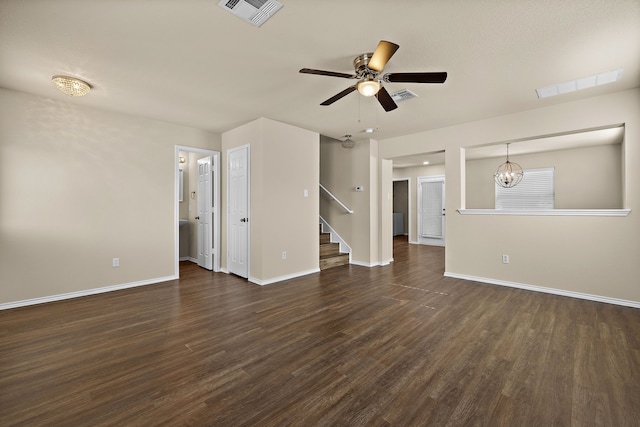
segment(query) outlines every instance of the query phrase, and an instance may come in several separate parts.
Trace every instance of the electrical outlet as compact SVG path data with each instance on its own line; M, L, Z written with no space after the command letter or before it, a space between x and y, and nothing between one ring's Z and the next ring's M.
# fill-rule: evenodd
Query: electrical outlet
M509 264L509 255L503 254L502 257L502 263L505 264Z
M288 252L284 251L282 253L282 258L283 260L287 258L287 253Z
M120 265L120 263L119 258L113 258L112 263L112 267L119 267Z

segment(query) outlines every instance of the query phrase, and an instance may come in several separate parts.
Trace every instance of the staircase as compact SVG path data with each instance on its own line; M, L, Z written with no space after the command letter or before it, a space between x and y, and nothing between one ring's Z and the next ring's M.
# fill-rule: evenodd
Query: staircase
M349 253L340 253L340 243L333 243L330 241L331 237L331 233L324 233L322 230L322 225L320 225L320 260L319 267L321 271L330 268L349 264Z

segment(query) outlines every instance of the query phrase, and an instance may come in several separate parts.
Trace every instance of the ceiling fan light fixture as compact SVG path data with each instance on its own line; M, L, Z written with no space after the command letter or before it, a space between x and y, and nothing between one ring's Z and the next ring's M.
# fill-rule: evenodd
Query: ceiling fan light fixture
M66 95L73 96L84 96L90 91L91 87L88 83L82 80L73 77L58 75L52 77L52 82L56 88Z
M357 89L360 94L366 97L370 97L376 95L380 89L381 85L379 81L374 78L370 76L366 77L357 84Z

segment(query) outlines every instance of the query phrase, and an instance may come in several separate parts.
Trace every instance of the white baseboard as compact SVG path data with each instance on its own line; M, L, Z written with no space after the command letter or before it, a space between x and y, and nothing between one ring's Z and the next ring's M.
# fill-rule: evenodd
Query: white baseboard
M637 308L640 308L640 302L620 299L565 290L538 286L487 278L466 275L448 272L445 272L443 276L448 277L461 279L497 285L522 289L570 297L587 300Z
M369 267L369 268L378 266L381 264L377 263L369 263L353 260L351 260L351 264L365 267Z
M267 285L299 277L311 274L320 272L320 268L310 269L312 270L303 271L287 275L277 277L265 280L261 280L253 277L249 277L248 280L249 282L263 286L263 285Z
M0 304L0 310L3 310L39 304L57 301L74 298L98 294L136 287L149 285L172 280L178 279L178 276L168 276L159 278L127 283L73 292L37 298Z

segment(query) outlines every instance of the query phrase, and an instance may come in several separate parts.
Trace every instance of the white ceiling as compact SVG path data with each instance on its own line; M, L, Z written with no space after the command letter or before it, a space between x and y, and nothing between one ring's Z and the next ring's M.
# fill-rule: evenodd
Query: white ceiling
M458 1L420 0L314 1L280 0L285 6L259 29L221 9L216 0L0 0L0 87L26 92L85 105L159 119L222 133L261 116L309 129L334 138L351 133L356 140L371 136L360 133L366 126L379 128L371 137L378 140L640 86L640 0L462 0ZM406 87L420 97L400 103L399 108L386 114L373 99L353 93L326 108L318 104L354 83L350 80L297 73L304 67L351 73L353 57L374 50L381 38L401 45L384 72L423 71L448 71L448 80L444 85L386 83L389 93ZM623 67L621 82L542 100L536 98L535 88ZM56 74L77 75L95 88L84 98L69 98L57 91L49 80Z

